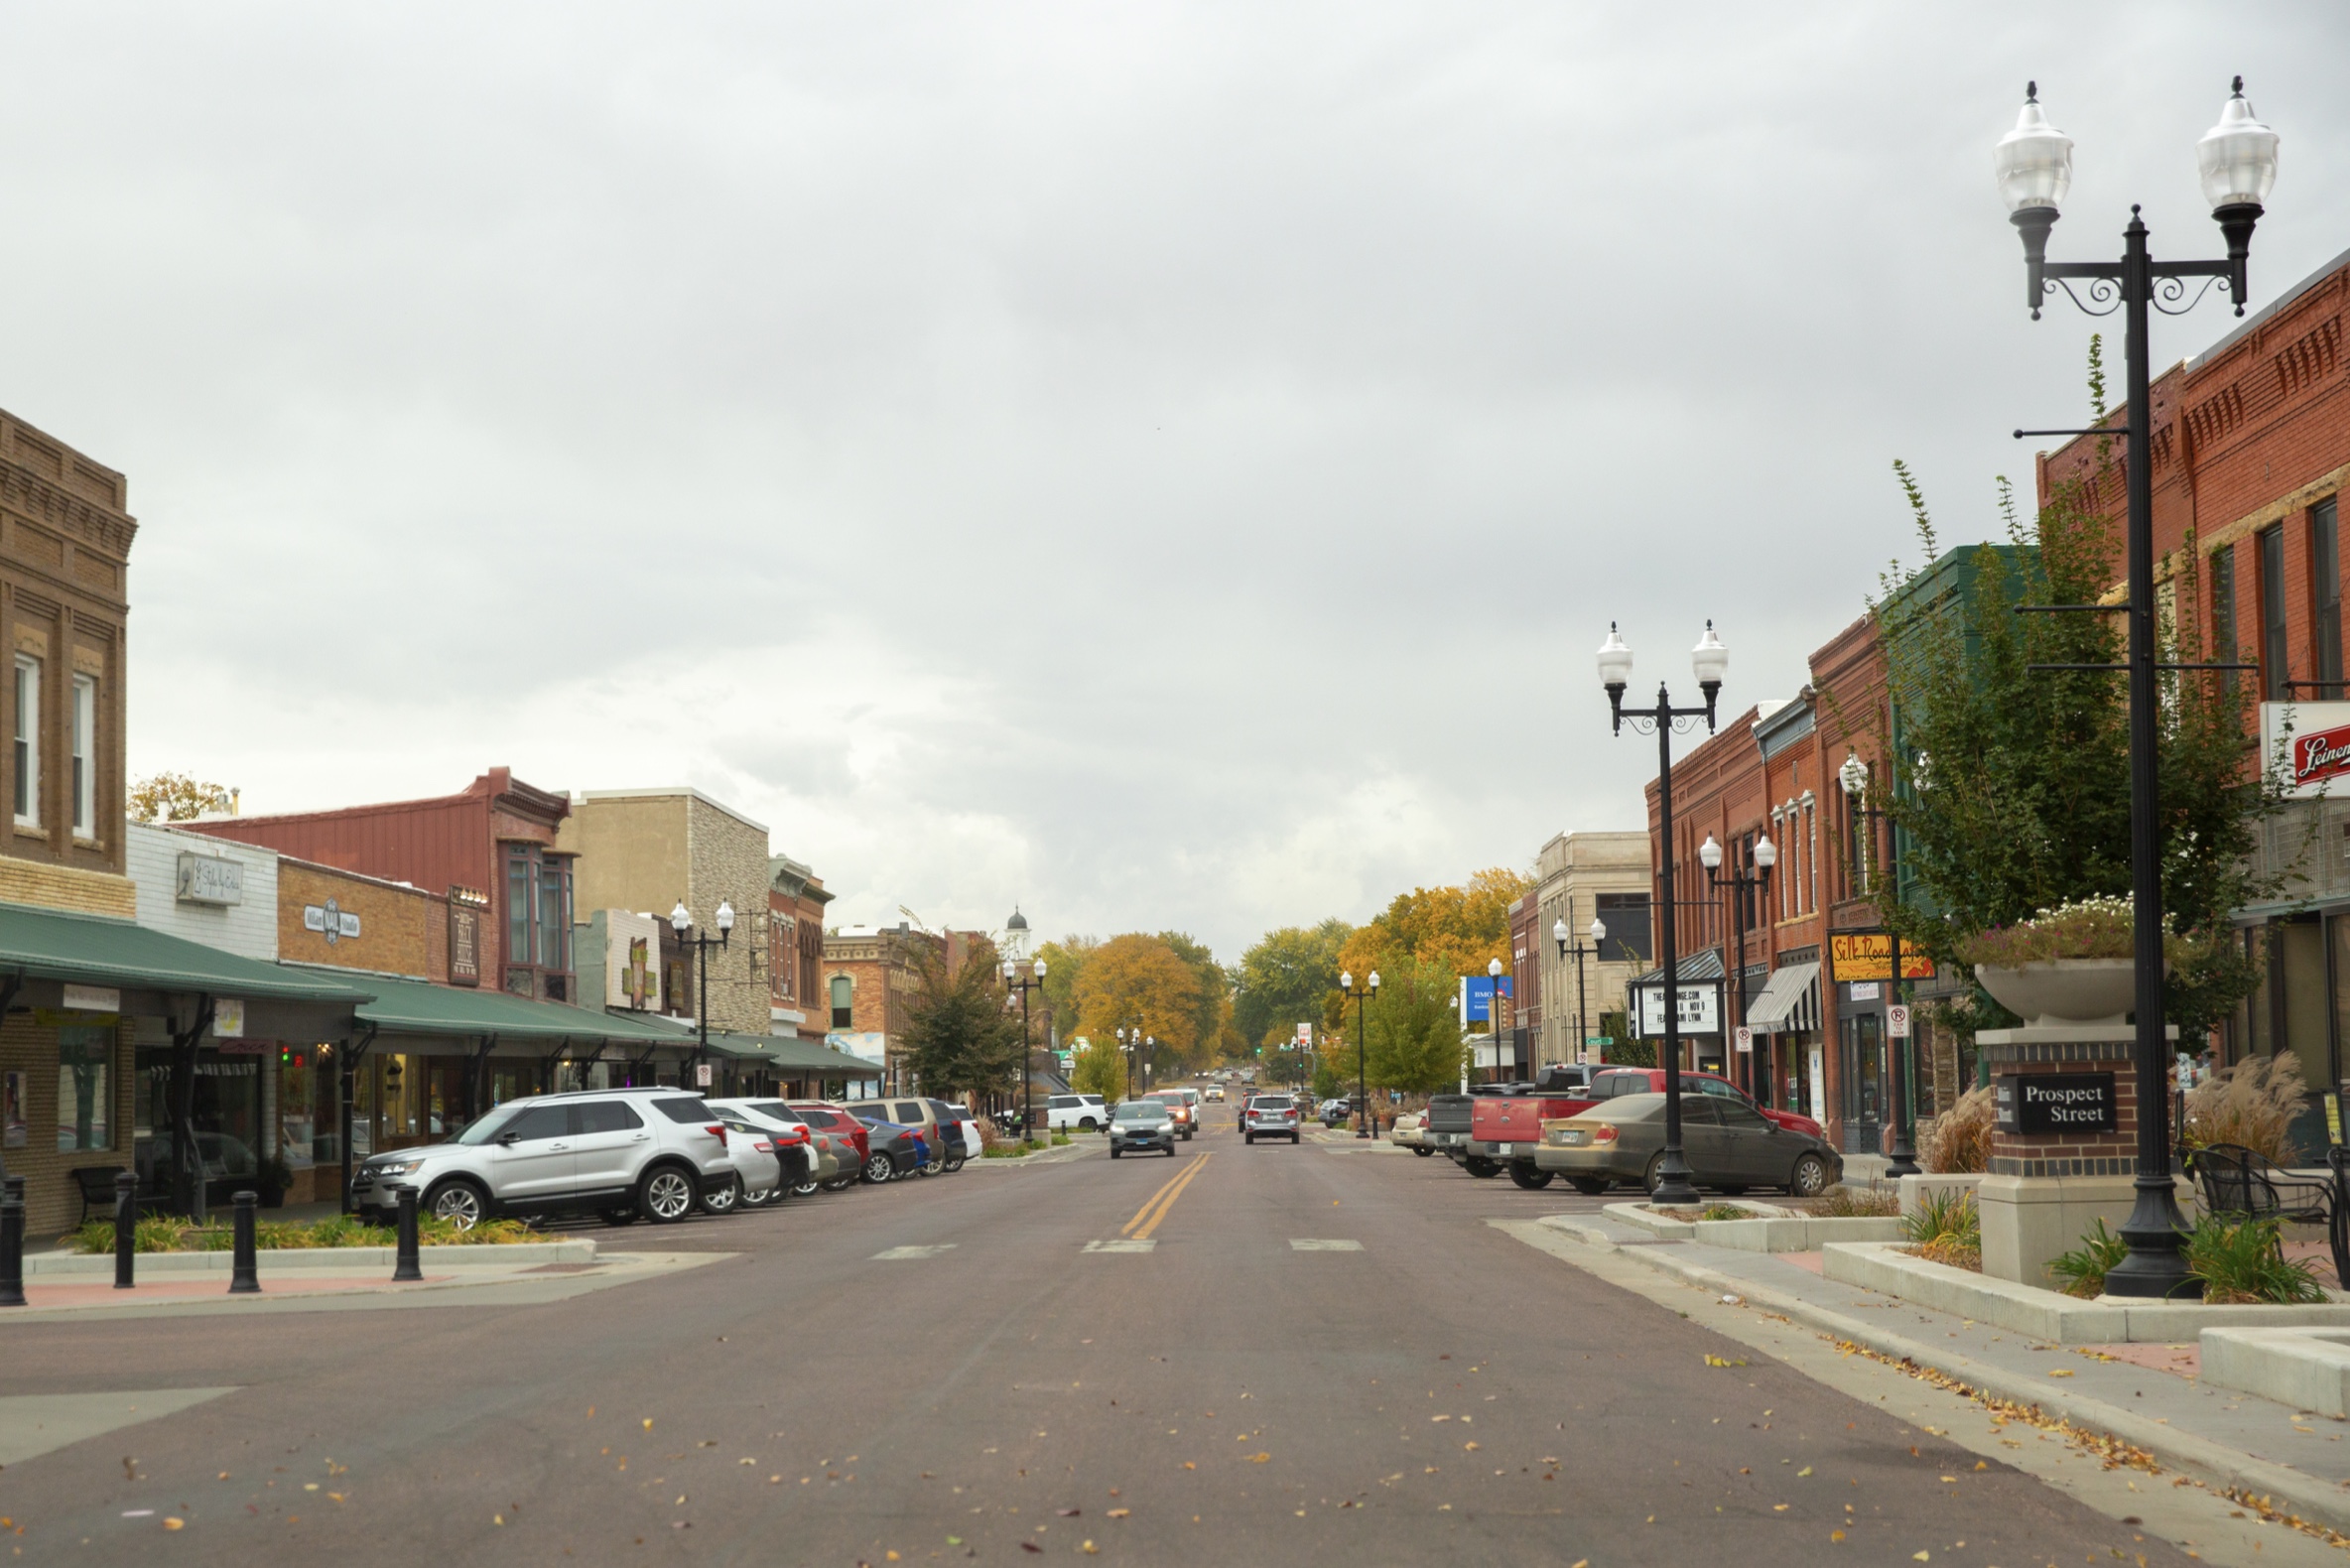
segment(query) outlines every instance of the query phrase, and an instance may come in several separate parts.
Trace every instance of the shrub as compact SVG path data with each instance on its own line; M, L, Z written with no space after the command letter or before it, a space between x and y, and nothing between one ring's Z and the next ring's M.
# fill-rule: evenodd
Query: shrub
M2186 1093L2183 1139L2190 1148L2225 1143L2245 1146L2283 1165L2295 1159L2289 1128L2305 1105L2305 1085L2297 1058L2286 1053L2269 1057L2255 1057L2223 1070Z
M2048 1266L2061 1281L2064 1294L2086 1299L2104 1294L2106 1275L2128 1255L2128 1244L2122 1238L2109 1232L2100 1218L2094 1222L2092 1231L2083 1235L2081 1246L2058 1256Z
M1884 1218L1898 1215L1899 1205L1897 1191L1873 1183L1864 1188L1853 1188L1840 1183L1810 1200L1804 1208L1812 1218Z
M2234 1222L2206 1213L2191 1231L2182 1233L2181 1252L2190 1276L2204 1281L2204 1301L2215 1304L2250 1303L2288 1304L2322 1303L2329 1298L2308 1263L2283 1257L2279 1219L2246 1219Z
M1716 1203L1707 1206L1699 1212L1698 1219L1706 1221L1734 1221L1750 1218L1748 1212L1738 1205L1726 1203Z
M1967 1091L1932 1124L1926 1135L1922 1152L1924 1169L1936 1174L1979 1173L1987 1168L1996 1118L1993 1090L1987 1087Z
M2135 956L2134 899L2127 895L2116 897L2093 897L2039 910L2033 918L2009 926L1989 928L1958 944L1957 954L1964 963L2002 968L2070 959L2129 959ZM2165 956L2175 958L2184 955L2178 939L2169 934L2169 916L2165 916Z
M1918 1208L1904 1217L1903 1226L1917 1256L1955 1266L1980 1270L1982 1241L1979 1209L1972 1191L1927 1189L1922 1193Z

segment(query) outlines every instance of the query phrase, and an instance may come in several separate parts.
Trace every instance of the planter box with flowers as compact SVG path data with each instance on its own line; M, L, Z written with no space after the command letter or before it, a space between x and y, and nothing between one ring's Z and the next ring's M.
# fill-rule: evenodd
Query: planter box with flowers
M1976 1039L1998 1089L2002 1111L1979 1193L1985 1273L2034 1285L2046 1279L2046 1266L2098 1221L2117 1228L2133 1209L2136 1172L2137 1087L2133 1066L2136 966L2133 899L2100 896L2042 910L2030 920L1985 931L1962 943L1958 951L1986 992L2026 1021L2022 1028L1980 1031ZM2023 1130L2023 1117L2010 1109L2024 1093L2022 1081L2039 1075L2066 1075L2066 1092L2111 1109L2111 1118L2059 1130Z

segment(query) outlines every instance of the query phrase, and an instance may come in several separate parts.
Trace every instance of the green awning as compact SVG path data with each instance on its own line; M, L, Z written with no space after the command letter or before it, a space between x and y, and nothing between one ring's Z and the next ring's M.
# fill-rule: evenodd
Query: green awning
M712 1052L754 1066L763 1066L787 1077L881 1078L882 1068L819 1043L802 1040L795 1036L742 1034L713 1030L710 1039Z
M173 992L204 993L217 997L338 1004L364 1003L380 986L371 977L330 978L332 972L319 973L246 958L124 921L0 903L0 973L14 971L27 978Z
M689 1044L680 1032L599 1010L524 997L494 989L447 986L421 980L368 976L358 978L376 996L354 1009L359 1020L391 1034L469 1037L493 1035L505 1039L599 1041L640 1048L654 1043ZM286 966L286 971L307 975L330 974L314 966Z

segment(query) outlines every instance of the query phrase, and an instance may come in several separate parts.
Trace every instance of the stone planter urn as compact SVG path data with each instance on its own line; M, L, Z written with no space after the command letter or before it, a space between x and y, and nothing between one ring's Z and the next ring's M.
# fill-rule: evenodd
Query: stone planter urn
M1993 997L2034 1027L2046 1028L2073 1025L2123 1026L2135 1001L2136 966L2134 959L2067 959L2006 967L1977 965L1976 979Z

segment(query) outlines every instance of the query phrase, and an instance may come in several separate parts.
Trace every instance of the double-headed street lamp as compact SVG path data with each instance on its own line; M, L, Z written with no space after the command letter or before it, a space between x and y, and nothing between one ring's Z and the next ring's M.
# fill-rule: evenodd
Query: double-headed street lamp
M693 928L693 917L681 898L676 903L669 919L681 947L695 950L700 960L697 1004L699 1035L693 1087L704 1087L704 1076L708 1068L709 1032L708 961L711 949L726 949L735 914L730 903L722 898L714 915L718 934L714 939L707 932L689 935Z
M1877 876L1886 877L1882 897L1897 909L1899 904L1898 840L1889 812L1866 805L1871 777L1870 767L1850 748L1837 774L1856 824L1868 824L1865 835L1856 829L1856 847L1865 846L1865 863L1870 867L1869 892L1878 893ZM1891 1072L1889 1091L1893 1105L1893 1142L1888 1153L1888 1173L1895 1177L1920 1173L1914 1150L1914 1126L1909 1088L1916 1074L1913 1051L1914 1027L1912 1023L1897 1037L1888 1037ZM1893 920L1886 920L1889 934L1889 976L1886 992L1889 1009L1902 1000L1903 961L1901 937ZM1887 823L1886 856L1879 861L1876 849L1876 823Z
M1138 1023L1130 1028L1121 1027L1114 1031L1121 1051L1126 1056L1126 1094L1128 1099L1133 1098L1133 1081L1135 1060L1147 1048L1155 1048L1155 1036L1146 1036ZM1146 1090L1149 1063L1145 1058L1144 1065Z
M1677 939L1675 907L1670 738L1675 729L1702 718L1709 733L1715 729L1718 695L1727 673L1728 653L1708 619L1703 636L1692 651L1692 669L1704 699L1702 708L1674 708L1665 685L1660 682L1653 708L1627 711L1623 701L1634 661L1632 650L1623 642L1615 623L1597 655L1598 669L1611 704L1613 732L1619 733L1629 721L1636 732L1654 732L1659 746L1660 846L1658 859L1663 974L1666 1095L1664 1145L1658 1157L1653 1201L1673 1205L1698 1201L1683 1152L1680 1093Z
M1735 913L1735 944L1739 1026L1746 1026L1749 1000L1746 981L1745 946L1749 895L1764 897L1777 851L1766 835L1760 836L1751 852L1752 873L1736 870L1727 877L1720 873L1725 851L1709 833L1698 853L1708 875L1709 883L1717 892L1729 888ZM1750 1048L1747 1065L1748 1092L1761 1104L1766 1099L1760 1089L1756 1055Z
M2043 299L2058 286L2088 315L2124 312L2127 376L2125 442L2131 846L2136 967L2135 1023L2138 1128L2134 1209L2120 1230L2131 1251L2106 1277L2110 1294L2165 1299L2188 1280L2178 1249L2180 1219L2173 1192L2168 1141L2167 1048L2161 996L2164 974L2158 775L2158 632L2154 578L2149 309L2182 315L2219 279L2242 317L2248 300L2248 246L2278 173L2279 136L2255 117L2239 75L2215 125L2196 145L2202 192L2227 243L2226 259L2176 263L2153 261L2140 209L2134 204L2119 262L2053 263L2046 260L2047 239L2071 181L2073 142L2049 124L2031 82L2016 127L1995 148L1995 175L2026 253L2028 308L2036 321ZM2107 431L2018 431L2016 435L2115 434ZM2186 287L2190 278L2206 280L2190 299ZM2084 280L2086 299L2072 291L2073 279Z
M1371 1120L1371 1110L1367 1089L1365 1004L1375 997L1380 983L1380 978L1375 970L1369 973L1366 990L1356 991L1351 972L1341 971L1341 991L1355 998L1358 1015L1358 1096L1359 1102L1358 1138L1373 1137L1375 1129Z
M1571 956L1576 960L1578 1005L1576 1017L1578 1060L1588 1044L1589 1037L1585 1009L1584 961L1587 957L1597 962L1608 931L1603 919L1596 915L1588 928L1590 946L1570 945L1570 931L1566 920L1563 916L1554 923L1553 936L1561 959Z
M1029 992L1043 988L1047 973L1047 962L1041 957L1027 964L1024 975L1021 954L1024 945L1025 923L1015 910L1014 918L1019 937L1006 933L1014 954L1002 965L1007 987L1020 993L1022 1024L1022 1142L1026 1143L1033 1133L1033 1065L1030 1057Z

